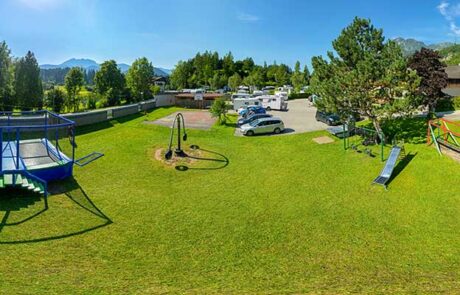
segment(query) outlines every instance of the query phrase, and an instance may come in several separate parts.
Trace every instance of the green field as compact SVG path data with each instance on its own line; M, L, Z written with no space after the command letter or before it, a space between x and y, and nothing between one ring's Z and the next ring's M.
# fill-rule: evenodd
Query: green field
M171 108L156 110L146 116L135 117L78 130L79 157L95 150L104 152L106 156L84 168L75 168L75 180L53 185L54 194L48 198L49 209L41 213L43 200L30 197L0 198L0 258L0 293L9 294L59 293L63 294L250 293L403 293L460 292L460 165L447 157L440 157L435 149L424 144L406 144L407 159L396 168L396 175L386 192L382 187L370 185L384 165L378 158L343 150L341 141L326 145L318 145L311 140L326 133L322 132L282 136L234 137L231 126L215 127L210 131L190 130L188 144L195 144L226 157L230 163L210 162L184 172L166 166L151 158L155 149L166 146L170 129L143 123L178 110Z

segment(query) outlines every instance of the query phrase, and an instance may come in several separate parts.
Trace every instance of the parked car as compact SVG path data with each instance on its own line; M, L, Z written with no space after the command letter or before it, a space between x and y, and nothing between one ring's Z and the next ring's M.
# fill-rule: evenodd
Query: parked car
M335 114L329 113L323 111L317 110L315 118L318 121L325 123L330 126L335 126L341 124L339 116Z
M273 133L278 134L284 131L284 125L283 121L279 118L273 117L269 117L267 118L263 118L255 120L248 124L243 125L239 128L243 135L251 136L255 134Z
M241 126L245 124L251 123L251 122L259 119L272 117L272 115L270 114L265 113L261 113L259 114L255 114L249 115L245 118L242 118L237 121L238 125Z
M261 106L249 106L246 108L240 109L238 112L239 115L245 118L249 115L253 114L266 113L266 110Z

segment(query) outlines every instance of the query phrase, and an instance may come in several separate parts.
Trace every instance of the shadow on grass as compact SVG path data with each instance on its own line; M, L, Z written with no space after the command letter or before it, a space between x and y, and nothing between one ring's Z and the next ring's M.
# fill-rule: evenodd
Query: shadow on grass
M230 162L228 158L224 155L217 152L212 151L204 149L199 149L202 151L216 156L220 158L213 158L199 157L189 156L189 155L186 157L200 161L208 161L212 162L221 163L219 166L215 167L193 168L189 167L185 165L179 165L175 167L176 170L184 172L190 170L217 170L222 169L228 166Z
M417 153L414 154L408 153L395 167L391 176L387 183L388 186L403 170L404 170L415 157L416 157Z
M54 183L50 184L49 188L50 194L63 194L73 202L77 206L84 210L88 213L99 218L102 222L95 225L80 229L75 231L62 234L31 239L6 241L0 240L0 244L21 244L42 242L67 238L87 233L111 224L114 222L100 210L76 181L73 178L64 182ZM34 218L48 210L47 198L44 198L44 208L20 221L8 223L8 219L11 215L11 212L20 210L34 204L41 199L40 197L35 194L29 194L19 195L15 193L13 197L0 198L0 212L4 211L5 213L0 223L0 234L4 227L11 226L16 226L32 220ZM52 223L56 221L51 220L48 222Z
M14 189L6 189L2 191L5 196L0 198L0 212L5 212L0 223L0 234L5 226L12 226L19 225L31 220L36 217L40 215L48 210L48 203L46 197L43 198L43 208L22 219L18 221L12 222L7 222L12 212L19 211L33 205L42 200L38 194L27 193L20 190Z
M427 124L426 118L418 117L413 117L409 118L398 118L382 122L382 128L386 138L385 137L386 144L390 144L394 141L403 141L406 143L421 144L426 142ZM374 129L373 123L368 123L364 125L367 128Z
M136 114L125 116L119 118L113 119L99 123L92 124L83 126L77 127L76 132L77 135L82 135L110 128L116 125L117 124L121 124L138 118L144 116L144 114L142 113L136 113Z

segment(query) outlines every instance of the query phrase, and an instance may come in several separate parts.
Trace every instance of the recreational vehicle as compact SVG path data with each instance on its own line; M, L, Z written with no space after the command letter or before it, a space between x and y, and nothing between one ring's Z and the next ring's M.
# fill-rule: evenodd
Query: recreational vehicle
M260 97L256 98L252 98L248 97L249 98L235 98L233 101L233 108L236 112L241 107L245 108L249 106L257 106L261 105Z
M239 93L235 93L231 95L231 98L232 102L236 99L247 99L251 98L251 95L248 93L241 93L237 92Z
M268 111L273 110L278 110L282 111L283 110L287 110L288 103L287 102L287 98L286 96L277 94L278 95L267 95L259 96L258 99L260 99L263 107Z

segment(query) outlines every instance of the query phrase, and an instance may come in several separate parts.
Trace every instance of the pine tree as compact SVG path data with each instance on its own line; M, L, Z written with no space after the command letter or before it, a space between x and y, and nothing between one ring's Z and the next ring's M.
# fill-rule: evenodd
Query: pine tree
M318 106L329 111L337 113L346 118L356 113L369 118L378 132L382 132L380 121L384 118L392 118L393 113L402 114L413 112L417 105L417 90L420 80L415 71L409 70L405 59L399 46L391 41L385 42L382 30L375 28L368 19L355 18L352 24L343 30L337 39L333 41L333 46L338 56L329 51L328 56L329 62L321 57L315 57L311 60L315 71L312 80L312 91L321 97Z
M16 64L14 88L16 101L17 105L24 110L37 109L41 109L43 105L43 89L40 77L40 71L37 60L32 52L28 51L25 57L19 59Z
M5 111L9 111L13 109L14 102L13 93L13 85L14 77L13 66L13 62L11 56L11 52L5 41L0 42L0 110Z

